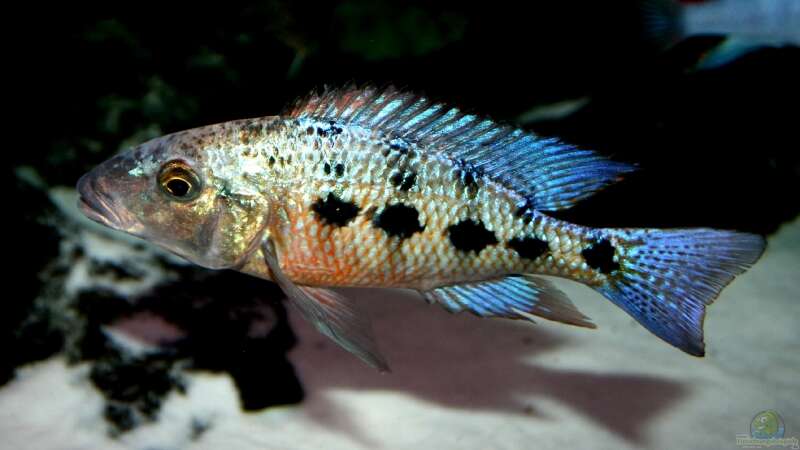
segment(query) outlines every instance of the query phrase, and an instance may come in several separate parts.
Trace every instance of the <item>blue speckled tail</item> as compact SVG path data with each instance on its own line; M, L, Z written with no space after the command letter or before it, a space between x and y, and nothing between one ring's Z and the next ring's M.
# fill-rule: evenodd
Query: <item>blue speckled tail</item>
M654 334L685 352L697 356L704 356L703 323L706 306L712 303L723 288L759 258L766 246L763 237L752 234L705 229L686 229L682 230L608 230L620 240L619 257L620 269L612 273L609 283L597 289Z

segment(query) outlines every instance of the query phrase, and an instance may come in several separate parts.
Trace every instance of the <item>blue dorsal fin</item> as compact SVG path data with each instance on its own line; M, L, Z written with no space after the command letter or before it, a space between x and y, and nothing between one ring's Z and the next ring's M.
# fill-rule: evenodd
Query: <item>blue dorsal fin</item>
M313 93L297 102L284 113L288 117L338 121L342 124L359 126L384 132L392 139L401 139L412 145L440 153L467 168L515 191L526 199L524 207L547 211L553 211L568 208L606 186L621 179L622 175L633 170L633 165L612 161L592 151L579 149L554 138L545 138L523 130L472 115L412 93L401 91L391 86L381 89L372 86L360 87L349 85L340 89L327 89L321 94Z

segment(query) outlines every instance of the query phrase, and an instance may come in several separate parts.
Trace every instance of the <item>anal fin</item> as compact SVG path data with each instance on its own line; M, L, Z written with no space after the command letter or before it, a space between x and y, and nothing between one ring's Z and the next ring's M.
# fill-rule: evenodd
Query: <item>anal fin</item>
M423 292L424 297L430 302L440 304L451 312L469 311L481 317L502 317L516 319L524 319L532 321L535 316L558 322L589 328L596 328L589 318L581 313L563 292L544 279L529 275L513 275L498 279L446 286Z
M267 240L262 246L265 261L270 269L274 279L294 305L299 309L305 318L313 324L323 334L370 365L383 372L389 372L389 365L379 351L372 332L371 324L367 315L357 310L347 298L336 292L329 289L296 285L280 268L274 245L271 240Z

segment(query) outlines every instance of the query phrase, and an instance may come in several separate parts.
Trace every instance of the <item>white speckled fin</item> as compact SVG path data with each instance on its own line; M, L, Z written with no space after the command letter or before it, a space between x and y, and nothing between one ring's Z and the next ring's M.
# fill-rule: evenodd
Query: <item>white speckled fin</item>
M297 285L284 274L279 265L273 242L269 239L262 245L265 261L272 273L273 278L291 301L315 327L342 347L355 355L368 364L383 372L389 372L389 367L385 359L381 354L374 339L370 322L367 315L356 310L347 298L329 289L301 286Z
M353 125L383 132L389 145L403 152L413 145L443 154L476 179L483 175L516 191L526 199L519 205L521 212L531 209L544 210L557 210L567 208L606 186L621 179L622 174L634 170L632 165L612 161L592 151L579 149L553 138L547 138L470 114L412 93L400 91L391 86L381 90L371 86L359 87L351 85L340 89L327 90L321 94L314 93L297 102L286 111L286 116L338 122L343 125Z
M533 322L533 316L573 325L590 328L596 328L589 318L581 313L563 292L544 279L528 275L514 275L499 279L441 287L423 293L427 301L438 303L451 312L469 311L481 317L502 317L516 319L526 319Z

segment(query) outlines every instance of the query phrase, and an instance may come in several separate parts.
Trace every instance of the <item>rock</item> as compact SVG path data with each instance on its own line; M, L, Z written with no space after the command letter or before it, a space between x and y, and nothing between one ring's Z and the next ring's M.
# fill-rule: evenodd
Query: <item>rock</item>
M41 252L25 255L12 278L24 282L15 302L1 302L3 323L0 350L13 348L0 367L0 382L10 381L17 366L63 354L70 364L89 364L88 381L106 398L103 416L113 437L158 419L162 403L169 394L184 394L187 373L203 371L229 374L238 390L242 410L257 411L270 406L300 402L304 393L286 354L296 343L282 303L283 294L275 284L233 272L203 270L146 243L88 222L76 211L74 190L62 187L45 193L30 183L21 183L25 199L12 226L20 242L39 241ZM195 434L199 438L210 424L203 422Z

